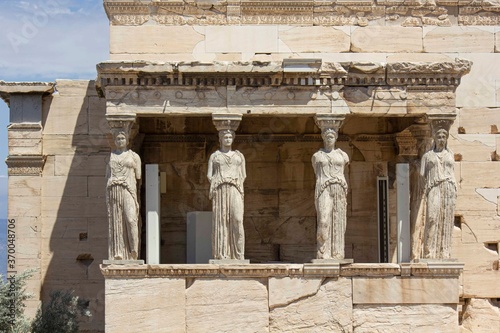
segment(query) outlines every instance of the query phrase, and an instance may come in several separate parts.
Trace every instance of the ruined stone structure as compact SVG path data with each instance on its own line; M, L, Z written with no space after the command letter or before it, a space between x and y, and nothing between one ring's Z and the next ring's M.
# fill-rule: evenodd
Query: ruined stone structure
M104 8L110 20L110 59L97 65L97 81L58 81L51 83L0 83L0 96L10 105L9 148L9 218L17 220L18 269L35 267L39 269L28 287L38 297L29 303L30 312L55 289L71 288L88 300L94 316L81 326L92 332L243 332L489 332L500 325L498 301L500 297L499 248L500 143L498 139L500 63L499 1L465 1L299 0L295 1L227 0L152 1L104 0ZM208 159L220 146L215 120L221 113L241 117L232 148L244 155L246 170L244 186L244 256L251 264L186 264L187 213L211 211ZM128 129L129 148L140 156L144 178L146 165L158 165L160 239L158 264L148 257L148 186L138 187L140 256L145 265L101 265L108 257L108 211L106 205L106 169L115 146L112 133L118 122ZM344 176L347 184L344 258L355 261L311 262L317 258L317 213L315 207L316 178L310 159L324 144L316 119L325 115L340 120L336 147L347 154ZM447 146L454 154L445 158L453 165L456 200L451 211L451 259L425 254L425 242L429 228L426 199L429 193L421 158L433 147L432 123L449 122Z

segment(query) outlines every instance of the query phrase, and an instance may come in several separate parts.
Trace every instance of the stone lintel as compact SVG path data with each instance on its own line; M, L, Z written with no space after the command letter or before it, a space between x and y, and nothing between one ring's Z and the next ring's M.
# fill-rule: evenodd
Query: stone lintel
M284 72L283 62L219 62L207 63L189 62L169 63L140 61L134 62L108 61L98 65L98 78L96 86L101 95L107 97L107 114L138 114L143 115L174 114L207 115L222 111L234 114L274 115L279 114L303 114L311 115L319 113L356 114L374 116L420 116L430 113L440 112L455 113L455 91L461 76L467 73L471 65L470 61L458 60L454 62L422 63L398 63L384 64L355 62L345 63L322 62L320 69L314 72Z
M11 95L16 94L40 94L40 95L53 93L55 88L55 83L49 82L12 82L0 81L0 97L10 106L10 99Z
M101 271L105 278L151 277L215 277L219 278L242 277L256 278L265 277L354 277L380 278L401 277L409 278L416 277L441 277L458 278L463 270L463 264L442 262L440 263L427 263L383 264L361 263L355 264L325 263L287 264L244 264L240 265L190 264L130 265L101 265Z

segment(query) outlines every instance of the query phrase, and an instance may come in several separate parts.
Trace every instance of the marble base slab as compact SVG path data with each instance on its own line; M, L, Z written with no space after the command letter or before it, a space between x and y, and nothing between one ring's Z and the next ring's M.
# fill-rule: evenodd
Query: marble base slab
M246 259L242 260L232 259L210 259L209 262L209 264L221 265L237 265L244 264L242 265L249 264L250 264L250 260Z
M314 264L326 264L324 265L331 264L339 264L341 265L346 264L350 264L354 263L354 260L352 259L312 259L311 263L312 262Z
M103 264L106 265L143 265L145 264L144 260L103 260Z
M413 262L416 263L454 263L458 262L458 259L454 258L444 259L439 259L425 258L421 258L419 259L414 259Z

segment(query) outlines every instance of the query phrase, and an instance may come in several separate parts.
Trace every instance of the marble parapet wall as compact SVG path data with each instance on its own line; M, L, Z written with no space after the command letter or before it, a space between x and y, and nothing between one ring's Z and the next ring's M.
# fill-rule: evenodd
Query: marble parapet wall
M470 71L472 64L469 60L457 59L453 62L415 63L410 62L380 63L355 62L339 63L323 62L319 59L289 59L275 62L213 62L209 63L189 62L156 62L136 61L132 62L110 61L98 64L98 91L107 98L107 113L168 114L209 114L225 110L230 113L260 114L359 113L374 116L403 116L408 114L455 113L455 91L462 77Z
M311 327L322 332L351 332L422 331L457 332L458 328L459 276L464 265L457 263L416 263L412 264L309 264L195 265L172 265L100 266L106 281L106 332L139 331L143 330L159 332L199 332L203 331L236 332L310 332ZM139 317L132 315L139 310L144 314ZM388 316L392 320L380 320L380 316Z
M374 25L395 25L408 27L419 26L485 25L498 25L500 21L500 2L496 0L470 1L458 0L406 1L398 0L306 0L284 1L243 0L179 1L164 0L148 1L120 0L105 0L104 5L110 22L114 25L141 25L147 22L165 25L192 25L279 24L332 26L353 25L361 26Z

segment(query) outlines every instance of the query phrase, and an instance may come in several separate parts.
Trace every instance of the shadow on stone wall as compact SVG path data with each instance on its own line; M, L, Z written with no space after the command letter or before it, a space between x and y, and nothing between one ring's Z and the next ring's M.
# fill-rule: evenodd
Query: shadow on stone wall
M93 81L57 81L58 93L44 99L43 114L43 137L44 153L47 159L43 170L42 185L42 293L42 300L47 301L52 291L60 289L74 290L74 294L86 300L93 317L82 319L80 327L84 331L97 332L104 332L104 279L98 266L107 256L108 225L105 198L105 171L110 149L107 136L109 132L105 116L105 101L97 96Z

